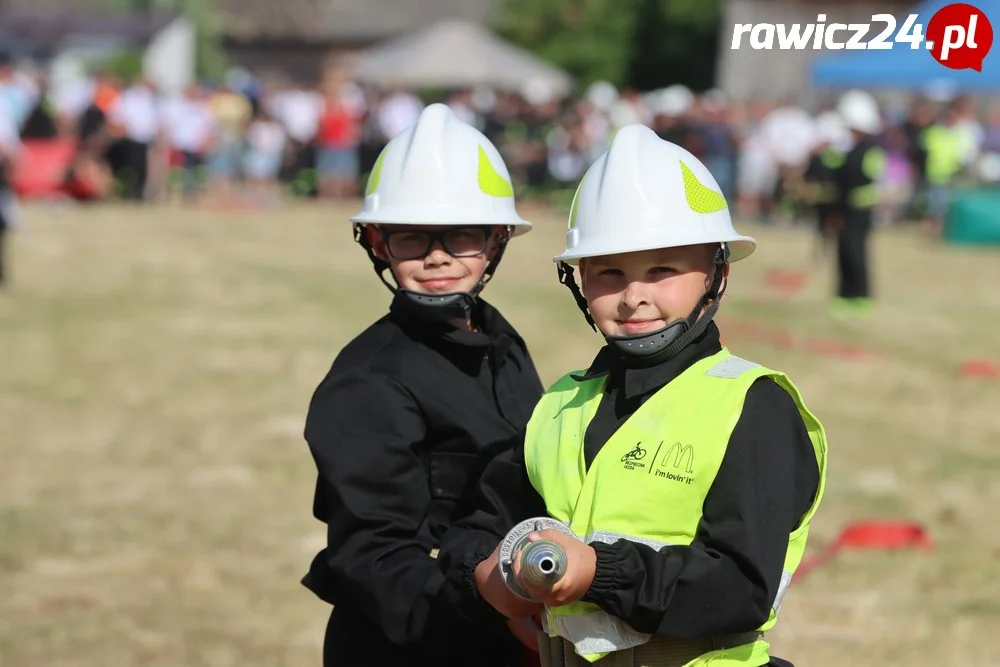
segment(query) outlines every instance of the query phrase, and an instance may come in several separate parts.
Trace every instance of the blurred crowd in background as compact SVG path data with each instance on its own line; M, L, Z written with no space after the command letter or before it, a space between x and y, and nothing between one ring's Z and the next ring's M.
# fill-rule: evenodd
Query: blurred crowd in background
M60 174L62 191L79 200L127 199L152 202L171 197L197 199L250 193L276 199L287 195L328 198L356 198L363 193L365 179L386 141L415 121L425 103L444 100L462 118L483 130L503 152L522 198L541 198L557 206L568 206L578 179L607 146L616 128L633 121L647 124L664 138L684 146L707 164L729 200L742 214L768 221L795 218L809 198L801 195L807 165L818 151L850 142L850 134L831 121L830 106L802 107L791 101L781 104L729 100L719 89L696 93L678 85L654 91L618 90L606 83L593 84L571 99L555 99L544 86L527 86L517 92L480 89L451 91L376 90L360 85L336 69L312 86L262 82L243 71L233 71L221 84L193 86L181 96L162 97L147 80L122 81L101 73L52 91L43 76L4 62L0 65L0 149L15 169L22 154L54 145L65 146L66 166ZM934 196L964 183L1000 182L1000 107L986 108L971 98L920 99L899 107L884 106L885 130L879 139L888 155L877 219L883 223L935 215Z

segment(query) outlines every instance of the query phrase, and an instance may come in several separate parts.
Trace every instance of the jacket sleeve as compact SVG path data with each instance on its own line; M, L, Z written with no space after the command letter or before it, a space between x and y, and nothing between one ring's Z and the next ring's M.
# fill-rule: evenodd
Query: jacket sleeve
M473 571L480 562L490 556L510 529L523 520L547 515L544 502L529 480L524 458L524 431L514 444L496 456L486 467L480 480L473 512L453 524L443 538L438 560L449 581L450 606L470 621L482 620L497 613L479 596L472 579Z
M307 415L305 436L317 466L323 491L317 511L324 513L329 528L325 558L329 571L328 583L334 600L350 600L352 607L367 616L394 643L403 644L419 640L426 631L445 579L430 551L434 545L419 531L431 500L426 471L415 449L425 436L425 424L413 396L392 377L377 375L329 377L316 389Z
M688 546L667 546L658 551L648 546L623 540L610 544L593 544L597 554L596 577L584 600L594 603L639 631L660 636L697 637L753 631L767 620L781 580L788 537L811 506L818 487L819 472L812 445L793 399L782 388L767 377L752 384L716 478L708 494L695 540Z

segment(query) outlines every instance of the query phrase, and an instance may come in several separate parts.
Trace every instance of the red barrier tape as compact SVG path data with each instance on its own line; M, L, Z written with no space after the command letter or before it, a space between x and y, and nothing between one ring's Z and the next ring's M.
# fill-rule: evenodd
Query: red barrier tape
M764 274L764 282L767 286L780 292L786 298L790 297L805 287L808 282L808 275L805 271L799 270L792 270L776 268L772 268Z
M959 368L959 372L962 377L972 378L991 379L1000 377L1000 364L988 360L978 359L965 361Z
M833 559L841 552L848 549L883 550L892 550L910 548L929 550L933 549L933 543L929 535L923 527L916 523L872 521L851 524L842 532L838 538L823 551L804 560L797 570L792 582L797 582L809 572Z
M873 361L877 355L872 351L860 345L824 338L808 338L794 334L788 330L769 327L745 320L723 318L720 323L724 345L734 340L760 343L784 350L805 350L816 355L854 361Z

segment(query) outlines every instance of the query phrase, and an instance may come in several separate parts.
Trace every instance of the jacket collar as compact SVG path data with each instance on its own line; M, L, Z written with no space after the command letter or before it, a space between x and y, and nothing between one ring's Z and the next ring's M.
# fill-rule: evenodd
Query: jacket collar
M700 336L691 342L673 358L652 366L639 366L635 361L623 356L610 346L603 347L598 353L589 369L581 374L572 375L573 379L580 382L608 375L608 386L621 389L626 398L635 398L653 393L672 381L696 362L719 352L722 348L718 326L713 320Z

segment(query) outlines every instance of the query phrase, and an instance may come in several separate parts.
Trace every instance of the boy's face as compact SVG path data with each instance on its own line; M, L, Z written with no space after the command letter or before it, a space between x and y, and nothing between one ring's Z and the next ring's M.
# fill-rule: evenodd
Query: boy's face
M600 330L607 336L630 336L654 332L674 321L688 316L711 285L714 274L713 258L718 246L706 244L586 258L580 264L582 291L587 300L592 317ZM728 277L728 263L724 270Z
M411 226L383 225L380 230L368 225L365 232L376 256L389 264L400 288L427 294L440 294L471 291L475 287L498 248L500 235L506 232L501 227Z

